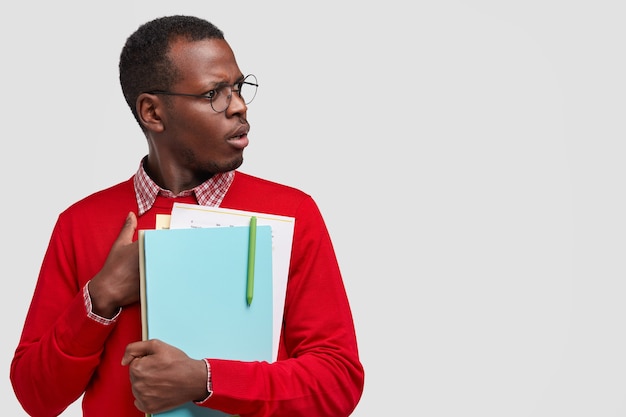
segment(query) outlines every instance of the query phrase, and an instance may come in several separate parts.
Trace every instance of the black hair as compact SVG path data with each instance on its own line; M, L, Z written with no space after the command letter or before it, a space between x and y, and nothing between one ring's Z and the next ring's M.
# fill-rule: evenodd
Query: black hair
M190 41L196 41L206 39L224 39L224 33L213 24L203 19L191 16L175 15L157 18L142 25L132 34L128 38L120 54L119 69L119 78L122 90L126 101L138 123L139 119L136 108L137 97L143 92L160 89L165 91L177 80L177 70L167 55L173 41L181 37Z

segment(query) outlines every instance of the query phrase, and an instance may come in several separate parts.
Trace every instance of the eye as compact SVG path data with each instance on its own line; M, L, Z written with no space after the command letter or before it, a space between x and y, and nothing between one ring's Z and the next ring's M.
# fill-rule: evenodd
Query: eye
M213 99L218 95L219 91L214 89L209 91L204 95L204 96L209 99Z
M224 97L230 97L231 93L231 88L230 86L225 84L226 85L220 85L216 88L210 91L209 93L213 92L213 95L209 97L213 100L213 101L218 100Z

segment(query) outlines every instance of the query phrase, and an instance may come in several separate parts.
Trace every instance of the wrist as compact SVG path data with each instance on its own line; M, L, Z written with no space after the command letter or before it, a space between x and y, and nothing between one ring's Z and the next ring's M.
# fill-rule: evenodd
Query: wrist
M101 317L109 319L113 318L115 315L119 313L120 309L116 304L109 301L107 297L103 296L103 292L101 288L97 284L93 284L93 280L87 283L87 292L91 305L91 312Z
M205 386L205 390L200 400L193 401L197 403L202 403L211 397L212 393L213 393L212 389L211 370L210 364L208 360L209 359L203 359L206 371Z

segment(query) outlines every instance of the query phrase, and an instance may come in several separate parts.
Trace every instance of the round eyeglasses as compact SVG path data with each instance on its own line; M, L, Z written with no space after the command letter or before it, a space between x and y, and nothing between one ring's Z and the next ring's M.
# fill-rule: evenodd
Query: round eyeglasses
M209 101L213 110L218 113L224 112L229 107L233 93L237 93L244 101L246 105L250 103L256 95L258 85L256 76L250 73L240 81L232 85L224 84L220 84L215 88L203 94L195 94L181 93L162 90L152 90L144 93L150 94L191 97L210 100Z

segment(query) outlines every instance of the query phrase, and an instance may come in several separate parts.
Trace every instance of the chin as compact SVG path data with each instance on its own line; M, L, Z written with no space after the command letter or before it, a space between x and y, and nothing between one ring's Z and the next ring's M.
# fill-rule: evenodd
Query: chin
M240 167L243 163L243 158L238 158L238 159L230 161L226 163L216 164L217 163L207 164L207 171L214 173L228 172L236 169Z
M228 168L224 171L231 171L236 169L240 167L243 163L243 157L241 157L234 161L232 161Z

